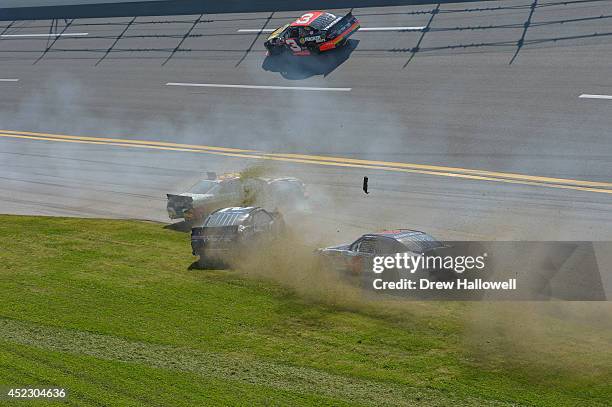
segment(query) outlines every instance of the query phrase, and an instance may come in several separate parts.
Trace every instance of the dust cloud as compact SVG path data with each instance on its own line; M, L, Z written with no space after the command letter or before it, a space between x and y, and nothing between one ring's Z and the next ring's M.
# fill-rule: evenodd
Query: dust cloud
M345 310L405 319L405 328L409 331L411 317L448 319L463 324L462 337L466 353L478 362L499 365L524 361L566 371L579 367L581 371L602 372L610 359L611 306L607 303L490 303L460 303L404 301L393 298L369 297L356 283L329 269L314 252L316 248L354 240L363 232L398 226L437 230L441 239L460 229L480 232L480 236L509 239L524 237L520 229L530 218L525 216L519 224L508 224L508 209L513 197L465 199L467 192L457 187L436 191L420 180L368 174L263 163L250 164L230 159L125 150L101 151L89 146L67 146L63 143L22 144L12 151L35 158L28 167L36 169L36 182L61 183L59 189L49 189L47 200L68 199L69 203L45 209L44 214L72 214L78 216L152 218L166 220L163 195L190 179L195 180L206 171L241 171L244 176L293 175L305 181L311 197L305 210L284 214L291 229L283 239L236 264L235 271L244 276L275 281L308 300ZM64 131L68 134L103 136L133 136L182 142L285 152L304 151L304 137L309 139L306 153L356 155L354 135L368 119L312 123L313 106L333 112L339 101L336 96L307 95L286 100L294 116L290 122L283 116L286 112L268 108L267 126L253 126L243 105L205 105L196 113L169 109L152 119L149 113L141 116L137 105L123 112L110 105L94 111L95 97L70 75L55 75L37 92L25 97L23 102L0 113L1 127L22 130ZM385 146L373 142L359 147L361 158L387 158L390 150L405 151L413 135L403 125L396 112L370 106L366 116L377 120L367 128L385 137ZM373 191L368 198L359 195L362 175L369 175ZM19 178L23 175L5 155L0 165ZM562 236L565 228L551 219L547 227L552 236ZM268 137L271 126L284 137ZM454 152L455 146L450 137L446 152ZM463 210L469 223L454 214ZM358 118L364 114L354 107L353 116ZM377 198L381 191L385 192L384 198Z

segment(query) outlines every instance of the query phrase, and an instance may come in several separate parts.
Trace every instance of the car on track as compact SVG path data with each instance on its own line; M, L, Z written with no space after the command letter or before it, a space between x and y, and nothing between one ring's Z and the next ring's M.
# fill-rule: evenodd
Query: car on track
M429 254L437 250L450 247L424 232L407 229L396 229L364 234L353 242L325 248L318 249L318 253L335 269L353 276L373 277L373 259L377 256L392 256L398 253L406 253L416 256L424 254ZM383 277L394 280L401 278L396 269L383 271Z
M186 192L178 194L167 194L167 211L170 219L184 219L188 222L204 219L208 214L218 209L226 207L257 204L266 208L289 210L297 208L306 201L307 195L304 183L299 179L292 177L266 178L262 177L250 177L244 178L239 174L225 174L219 177L212 171L206 179L200 180Z
M210 214L202 224L192 228L191 235L191 245L193 255L199 256L198 265L205 266L211 263L227 263L244 253L247 249L271 242L282 234L285 228L283 217L279 212L270 212L260 207L228 207L216 211Z
M312 11L302 15L298 19L275 30L267 39L264 45L270 55L278 55L288 51L296 55L305 55L316 54L338 48L346 44L348 38L360 28L360 23L350 12L343 17L339 17L331 13L322 11Z

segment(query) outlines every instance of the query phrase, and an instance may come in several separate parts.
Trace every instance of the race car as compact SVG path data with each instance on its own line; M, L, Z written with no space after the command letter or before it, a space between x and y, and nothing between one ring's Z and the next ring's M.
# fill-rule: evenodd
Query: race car
M184 219L189 222L203 219L210 213L218 209L226 207L257 204L270 209L280 209L288 211L298 207L300 203L304 202L307 196L304 184L301 180L292 177L272 178L249 178L243 179L240 174L230 173L217 177L216 173L211 172L207 174L207 179L201 180L190 188L187 192L176 194L167 194L167 211L170 219Z
M245 250L258 244L269 242L279 237L284 230L285 226L282 215L278 212L269 212L259 207L230 207L217 210L210 214L202 224L192 228L191 237L191 245L193 255L199 256L198 265L205 266L212 263L216 264L220 263L229 264L239 256L245 254Z
M417 256L431 253L437 250L450 247L424 232L406 229L397 229L365 234L352 243L318 249L318 253L331 263L332 267L339 271L346 272L350 275L372 277L373 262L374 256L392 256L398 253L407 253ZM396 280L400 277L396 270L384 270L390 280Z
M292 23L288 23L274 31L268 38L265 45L269 55L278 55L288 50L295 55L308 55L328 51L340 47L345 44L350 36L360 28L359 21L350 12L342 18L328 12L318 11L312 11L304 14Z

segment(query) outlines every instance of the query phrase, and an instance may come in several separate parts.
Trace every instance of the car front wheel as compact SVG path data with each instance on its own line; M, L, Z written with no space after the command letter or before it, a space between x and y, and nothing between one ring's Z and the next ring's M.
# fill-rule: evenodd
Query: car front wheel
M198 259L197 262L198 268L203 269L207 268L208 267L210 263L206 257L205 258L204 254L201 254Z
M281 47L277 46L272 46L268 48L269 55L274 56L280 55L283 51L283 50Z

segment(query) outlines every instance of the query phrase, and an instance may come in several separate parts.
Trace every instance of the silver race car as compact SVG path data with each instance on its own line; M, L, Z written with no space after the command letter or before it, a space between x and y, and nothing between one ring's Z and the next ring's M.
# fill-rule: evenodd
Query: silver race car
M207 215L220 208L240 206L257 205L270 210L294 208L303 203L307 197L306 191L303 182L296 178L291 177L273 178L255 177L243 178L238 174L227 174L217 177L215 173L208 173L207 179L200 180L187 191L179 194L167 194L167 211L170 219L183 219L188 222L204 219Z

